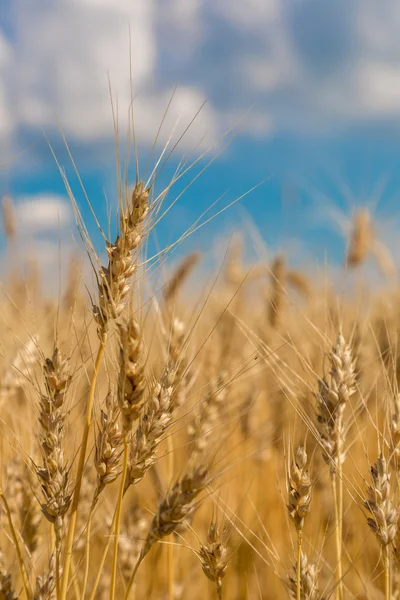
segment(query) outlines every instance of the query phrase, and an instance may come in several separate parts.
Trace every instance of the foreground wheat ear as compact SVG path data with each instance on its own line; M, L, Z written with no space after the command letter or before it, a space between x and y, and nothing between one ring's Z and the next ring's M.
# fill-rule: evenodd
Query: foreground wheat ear
M133 251L138 249L143 239L144 231L144 222L149 210L149 197L150 189L146 189L143 182L138 182L134 188L129 205L123 207L120 218L120 232L114 243L109 243L106 248L109 259L108 265L100 268L98 289L99 293L99 305L94 307L94 313L99 325L100 336L103 334L108 322L119 317L123 308L123 302L129 292L131 279L138 267L133 255Z
M108 265L101 268L98 274L98 304L93 307L94 316L97 322L100 342L95 364L86 410L86 417L79 456L79 460L72 503L70 520L65 552L64 568L62 581L61 600L65 599L67 594L71 561L81 484L83 474L93 407L93 403L98 373L106 342L108 324L119 317L123 308L123 302L129 291L132 278L138 267L137 262L140 255L132 256L135 250L138 254L144 235L144 223L149 211L149 197L150 189L146 188L142 182L138 182L135 186L131 195L124 201L120 200L120 230L114 243L108 243L106 248L109 259Z

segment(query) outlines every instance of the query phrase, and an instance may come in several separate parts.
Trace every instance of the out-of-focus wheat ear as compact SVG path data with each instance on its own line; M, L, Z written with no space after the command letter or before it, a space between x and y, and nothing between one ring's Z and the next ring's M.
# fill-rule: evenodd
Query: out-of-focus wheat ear
M165 498L159 505L156 513L154 517L139 557L131 575L126 592L126 597L128 598L133 585L136 574L141 563L154 544L174 532L179 525L184 522L187 515L192 513L195 500L198 496L205 488L208 482L208 470L205 466L199 465L193 469L193 471L181 477L175 484Z
M81 493L80 498L80 505L81 509L78 514L77 527L78 534L74 545L74 549L79 552L85 549L85 533L89 525L88 521L94 500L95 496L97 479L93 472L92 465L88 462L85 467L82 479Z
M392 277L396 274L396 266L392 256L387 246L380 241L375 239L372 244L371 252L374 256L379 267L383 275L388 279Z
M41 575L36 578L36 583L34 596L34 600L54 600L56 596L56 583L55 568L54 557L53 554L50 558L47 572Z
M184 258L172 274L164 288L163 294L165 303L168 308L173 311L175 302L179 291L198 263L201 255L197 252L193 252Z
M305 298L310 298L312 294L312 288L309 280L304 274L299 271L295 270L287 271L286 278L287 283L301 295Z
M240 285L243 279L244 273L242 256L243 254L243 236L237 232L233 238L226 261L226 267L224 273L225 281L229 286L236 287Z
M301 553L301 557L300 564L297 560L294 569L294 576L289 576L289 585L288 583L289 590L293 598L298 598L298 582L300 579L300 600L319 600L321 597L318 586L319 568L314 563L310 563L304 553Z
M150 189L146 189L143 183L138 181L130 197L121 208L120 223L120 230L115 242L109 242L106 248L109 260L107 266L103 266L98 274L98 306L94 306L94 314L100 330L100 337L102 337L109 321L117 319L122 312L124 300L129 292L131 279L138 267L138 261L134 259L133 252L138 250L144 237L145 219L149 211L149 197Z
M6 483L5 494L8 499L9 497L9 509L13 520L17 527L20 527L19 519L23 500L23 479L21 474L22 470L22 459L18 456L11 458L7 465L5 470L6 474Z
M353 223L346 256L345 264L350 267L358 267L365 261L372 248L375 236L373 229L371 215L368 209L363 208L359 210L354 214Z
M13 243L15 239L16 235L16 228L15 209L14 204L10 196L3 196L2 203L2 212L3 226L6 237L8 243Z
M6 399L10 401L19 396L19 400L22 401L24 390L32 374L38 358L38 338L32 337L29 341L18 350L0 379L0 403Z
M26 546L31 554L35 553L38 549L41 540L40 531L40 526L42 519L42 514L39 505L37 501L38 495L36 488L38 487L31 470L25 466L23 473L23 479L21 482L22 500L20 508L21 534Z
M185 400L188 391L193 380L193 375L192 371L189 367L190 361L187 354L186 331L186 326L180 315L179 307L177 305L177 300L178 294L186 280L199 261L200 253L192 253L182 260L170 278L165 287L163 295L167 324L167 328L169 336L167 342L170 361L176 364L176 376L174 397L173 402L176 407L181 406Z
M134 422L138 420L144 410L146 382L145 375L145 364L144 347L141 328L137 321L131 313L128 320L119 326L120 338L119 373L118 386L118 403L122 416L123 432L126 437L129 434L132 428Z
M120 534L119 539L119 558L118 565L125 581L128 581L134 567L139 557L143 541L148 531L149 521L145 511L141 507L139 501L135 498L125 512Z
M311 481L308 468L306 450L302 445L298 445L294 458L289 464L287 480L288 494L288 503L287 507L291 518L295 526L297 533L297 565L296 569L297 579L297 589L296 600L301 600L301 552L303 535L304 521L310 510L311 498Z
M212 522L208 530L207 543L203 545L201 545L198 553L202 566L203 571L207 578L215 584L219 600L222 600L222 581L226 573L228 565L227 560L228 549L219 530L218 529L216 523Z
M392 415L390 426L390 430L389 451L390 451L389 460L390 463L393 467L396 473L398 478L400 477L400 394L396 394L393 404Z
M193 375L189 366L189 362L187 354L187 344L185 344L186 330L184 322L174 316L171 323L168 349L170 362L175 366L175 371L174 392L172 398L172 402L174 409L179 408L184 402L187 397L188 391L191 384Z
M0 548L0 598L7 600L17 600L17 596L13 586L12 579L5 566L4 560L4 556L2 551Z
M191 459L194 463L202 460L207 449L210 449L211 439L217 426L227 399L226 374L222 371L214 382L210 382L209 390L205 397L201 402L198 413L192 422L189 424L188 431L190 443Z
M82 264L78 261L77 257L73 256L69 262L67 277L62 301L64 308L68 311L72 309L76 304L79 292L79 288L82 275Z
M384 561L385 579L385 600L391 599L390 564L390 546L395 539L398 526L398 511L394 504L390 481L391 477L387 467L387 463L384 457L380 455L376 463L370 469L372 484L368 486L366 495L363 505L368 512L367 521L369 527L377 539L381 547Z
M281 318L284 309L285 299L285 294L286 262L283 255L278 255L273 262L270 272L270 279L271 289L268 310L268 321L272 328L276 328Z

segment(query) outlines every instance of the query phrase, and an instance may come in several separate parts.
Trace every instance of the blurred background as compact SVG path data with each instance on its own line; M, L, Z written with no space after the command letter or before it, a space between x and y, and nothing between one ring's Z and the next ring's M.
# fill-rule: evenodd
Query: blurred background
M341 279L346 242L354 213L362 206L370 211L378 237L383 240L395 263L399 263L400 103L400 4L373 0L133 0L42 0L39 4L22 0L2 0L0 10L0 194L10 196L15 204L19 254L34 257L48 278L77 251L73 213L59 169L64 171L96 245L97 234L72 159L103 227L107 232L108 212L117 202L113 116L118 120L121 154L125 155L132 96L135 130L143 170L167 107L168 111L153 156L153 164L173 131L170 149L190 124L189 129L171 155L157 185L166 185L182 160L198 161L168 198L171 204L194 176L199 175L160 223L152 244L162 247L176 239L200 216L202 222L247 192L253 190L178 247L176 255L196 248L222 260L232 233L240 229L250 241L251 260L283 250L293 266L316 270L328 267ZM375 284L382 276L373 260L365 265L365 273ZM202 213L220 197L218 204L203 218Z

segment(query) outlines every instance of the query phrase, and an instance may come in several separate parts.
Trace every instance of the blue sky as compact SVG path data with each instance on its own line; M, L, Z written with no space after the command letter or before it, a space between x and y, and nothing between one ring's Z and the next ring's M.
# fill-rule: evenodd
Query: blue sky
M308 263L341 262L344 242L338 231L342 211L349 218L355 205L372 201L384 240L394 254L398 249L398 191L400 187L400 4L387 0L110 0L66 0L54 1L2 0L0 14L0 192L11 194L18 207L25 250L36 253L39 260L50 261L58 236L62 238L66 254L73 251L71 214L61 178L43 135L44 131L69 177L84 215L88 214L59 132L61 127L73 153L87 191L104 225L107 220L105 194L111 204L115 201L115 163L108 79L118 108L121 138L127 130L130 95L130 54L132 58L135 121L141 156L146 157L174 87L178 85L164 129L163 141L177 123L176 137L207 98L207 103L172 158L160 184L171 176L183 154L200 143L199 153L217 140L231 127L238 126L233 141L160 224L158 234L161 245L176 238L211 202L226 192L222 203L230 202L261 181L268 179L237 206L225 213L187 242L187 250L197 245L209 250L216 238L254 221L271 252L286 247L291 261ZM379 203L370 199L378 187Z

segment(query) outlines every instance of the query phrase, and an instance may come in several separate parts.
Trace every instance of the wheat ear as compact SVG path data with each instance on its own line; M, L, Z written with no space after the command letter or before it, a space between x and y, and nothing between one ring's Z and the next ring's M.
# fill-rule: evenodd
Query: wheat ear
M47 520L53 525L56 544L55 553L57 590L59 594L59 566L61 547L61 540L64 518L70 506L71 496L68 491L69 470L65 462L63 449L65 412L65 398L71 379L69 361L63 358L57 346L55 346L52 356L46 360L43 369L45 388L45 393L41 395L40 410L40 418L41 434L40 438L43 467L35 469L42 489L45 501L42 505L42 511Z
M115 596L120 526L122 509L122 505L128 468L129 444L129 438L134 422L138 420L143 411L145 384L143 350L141 331L138 323L131 314L127 323L120 327L120 357L118 391L118 400L123 420L123 457L122 474L116 509L114 535L114 543L110 590L110 600L113 600Z
M317 397L317 415L320 433L320 441L323 451L323 456L330 468L330 472L334 499L335 517L335 528L337 563L336 577L337 581L337 600L342 600L343 596L342 575L342 523L343 501L343 488L342 465L345 459L345 450L344 446L345 434L343 415L350 398L355 392L355 370L350 346L346 342L340 331L336 343L329 356L330 369L329 376L319 380Z
M318 587L318 582L319 568L313 563L309 563L305 554L301 553L300 560L296 562L295 570L295 577L289 577L289 589L293 598L304 600L319 600L321 597ZM298 592L298 583L300 580L300 596Z
M394 540L396 535L398 523L398 512L393 503L390 480L391 476L388 470L385 458L381 455L376 463L371 467L370 472L372 484L368 486L366 497L363 504L370 516L367 517L367 523L379 542L381 547L384 559L385 581L385 600L390 600L391 596L390 575L390 546Z
M303 531L305 518L310 511L311 497L311 482L307 464L307 454L303 446L298 445L295 456L289 467L288 478L288 510L297 532L297 561L296 572L297 576L296 595L296 600L301 600L301 569L302 547Z
M203 571L207 578L215 584L218 599L222 600L222 581L226 573L227 567L227 554L228 550L226 544L222 541L222 537L217 527L216 523L212 522L209 528L207 538L207 544L201 545L198 555L201 562Z
M146 539L129 581L126 592L126 598L128 598L133 585L136 574L141 563L152 547L153 544L174 532L179 525L184 521L187 515L193 511L194 500L203 491L207 484L208 470L203 466L199 466L194 469L192 473L184 475L173 487L169 493L159 506L152 522Z

